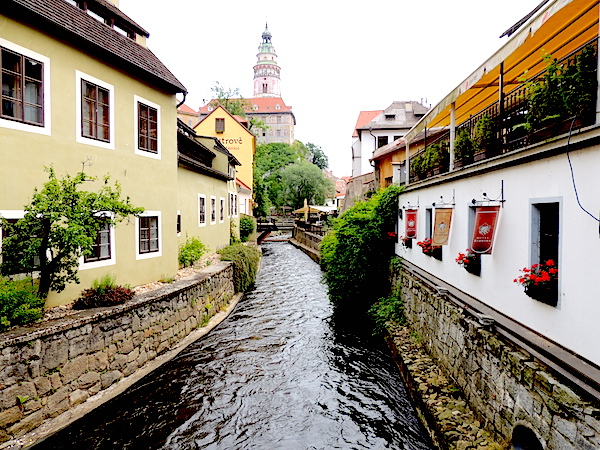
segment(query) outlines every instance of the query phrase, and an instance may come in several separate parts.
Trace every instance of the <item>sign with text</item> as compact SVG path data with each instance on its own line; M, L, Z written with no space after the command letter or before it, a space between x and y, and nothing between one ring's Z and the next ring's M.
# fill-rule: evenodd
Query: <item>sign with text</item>
M414 209L410 209L406 211L405 228L405 238L417 238L417 216L418 210Z
M432 239L432 246L438 246L447 245L448 243L451 222L453 210L452 208L435 208L435 222Z
M471 248L474 253L485 254L491 254L500 207L501 206L482 206L475 209L475 220L471 243Z

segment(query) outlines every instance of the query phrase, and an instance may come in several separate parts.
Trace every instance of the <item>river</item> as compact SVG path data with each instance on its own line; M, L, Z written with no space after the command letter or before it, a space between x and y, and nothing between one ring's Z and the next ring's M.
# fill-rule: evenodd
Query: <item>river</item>
M255 288L242 299L233 313L214 330L120 395L34 447L38 449L249 449L430 449L428 439L424 436L389 352L380 338L373 338L366 327L344 326L334 320L319 266L289 243L273 243L263 244L264 255Z

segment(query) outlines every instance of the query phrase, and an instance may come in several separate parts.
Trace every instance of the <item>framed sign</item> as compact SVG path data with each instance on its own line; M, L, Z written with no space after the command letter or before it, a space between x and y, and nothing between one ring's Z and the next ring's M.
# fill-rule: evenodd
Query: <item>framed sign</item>
M474 226L471 242L471 248L474 253L485 254L491 254L492 252L493 245L500 207L501 206L481 206L476 208Z

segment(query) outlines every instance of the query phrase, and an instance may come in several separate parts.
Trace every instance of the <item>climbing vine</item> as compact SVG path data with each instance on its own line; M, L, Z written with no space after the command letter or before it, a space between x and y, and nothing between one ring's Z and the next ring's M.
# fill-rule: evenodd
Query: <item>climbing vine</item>
M389 264L394 252L395 235L394 230L397 218L398 198L404 187L393 185L379 192L367 201L358 203L348 210L334 223L333 227L324 238L321 247L321 263L329 291L329 296L336 308L366 310L378 299L386 296L389 291L388 270Z

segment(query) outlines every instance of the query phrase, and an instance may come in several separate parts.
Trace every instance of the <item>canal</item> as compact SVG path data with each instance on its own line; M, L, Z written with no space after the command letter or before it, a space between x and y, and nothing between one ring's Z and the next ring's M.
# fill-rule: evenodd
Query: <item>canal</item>
M345 326L334 319L319 266L303 253L287 243L265 243L261 270L254 289L245 296L236 309L219 327L120 395L34 447L40 449L383 449L429 449L430 445L420 427L394 363L381 339L372 338L367 326Z

